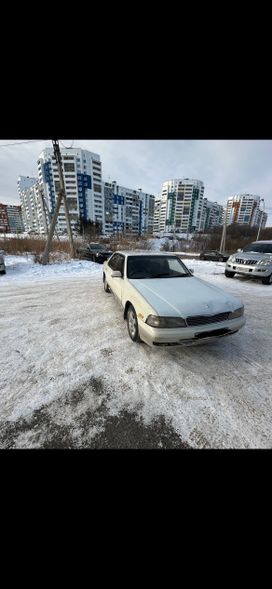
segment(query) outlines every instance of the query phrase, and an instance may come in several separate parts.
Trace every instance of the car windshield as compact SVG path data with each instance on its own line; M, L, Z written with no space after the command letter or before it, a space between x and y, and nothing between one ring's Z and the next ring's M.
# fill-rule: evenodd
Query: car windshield
M244 247L242 251L244 252L248 252L267 253L272 254L272 243L268 244L262 243L253 243Z
M106 248L103 245L99 244L89 244L89 248L93 250L101 250L105 251Z
M190 272L178 257L170 256L146 256L128 256L127 265L127 277L131 279L143 279L164 278L187 277L191 276Z

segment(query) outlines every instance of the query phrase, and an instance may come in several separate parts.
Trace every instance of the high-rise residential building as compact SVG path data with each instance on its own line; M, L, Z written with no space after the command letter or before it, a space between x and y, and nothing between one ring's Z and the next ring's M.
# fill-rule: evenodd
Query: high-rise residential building
M154 207L155 196L144 192L140 189L136 190L120 186L116 181L103 183L103 189L105 208L105 234L128 233L136 235L141 235L151 233L153 229Z
M20 233L24 231L24 225L22 217L22 213L21 206L19 205L7 205L7 213L9 225L9 228L11 233Z
M0 203L0 233L4 233L9 232L9 224L7 210L7 205L5 204Z
M21 205L12 205L4 204L0 203L0 232L11 233L20 233L24 231L24 226L22 216Z
M17 183L19 196L21 203L22 216L24 227L26 232L34 231L40 234L46 234L48 228L50 216L48 207L45 201L44 194L44 188L42 184L40 184L37 178L31 178L20 176Z
M162 188L160 195L156 198L154 218L154 233L159 232L182 233L199 231L203 225L204 207L203 199L204 197L204 183L200 180L185 178L180 179L174 179L164 182Z
M224 207L216 202L209 201L207 198L204 198L203 203L203 212L201 229L204 231L211 228L219 226L223 224L224 211Z
M72 228L75 228L80 218L86 221L90 220L101 224L101 228L104 232L104 201L102 191L102 171L100 157L98 154L79 148L62 148L61 152L66 195L69 212L70 220ZM43 189L45 202L49 211L49 215L52 216L55 206L58 192L60 187L58 169L54 154L53 148L46 148L40 155L38 161L38 180L40 185ZM67 231L65 214L63 205L62 203L57 223L57 229L61 231Z
M228 198L227 203L227 208L226 212L227 216L227 224L237 223L238 224L250 225L251 227L258 226L262 218L262 227L265 227L266 222L267 218L267 214L261 211L260 206L261 196L246 193L244 194L239 194Z

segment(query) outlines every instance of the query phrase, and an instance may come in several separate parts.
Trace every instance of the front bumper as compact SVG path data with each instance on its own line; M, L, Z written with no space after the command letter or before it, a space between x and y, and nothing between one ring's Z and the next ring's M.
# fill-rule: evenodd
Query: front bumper
M234 262L234 263L227 262L225 268L228 271L243 275L251 275L255 277L260 278L266 277L271 275L272 270L272 266L271 265L267 266L255 265L246 265L248 264L241 265Z
M238 318L201 326L180 328L172 328L168 329L162 328L153 328L142 321L138 320L138 325L140 338L149 346L172 345L180 346L181 345L194 345L210 341L236 332L244 325L246 321L244 316Z

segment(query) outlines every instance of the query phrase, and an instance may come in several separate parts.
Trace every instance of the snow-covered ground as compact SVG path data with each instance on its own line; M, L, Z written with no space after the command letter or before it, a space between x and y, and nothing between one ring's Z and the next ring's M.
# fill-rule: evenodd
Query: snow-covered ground
M32 257L6 256L7 275L0 276L0 350L1 354L0 399L0 448L81 447L97 447L109 420L116 425L123 415L134 414L136 420L148 427L162 418L179 441L193 448L272 448L272 372L271 357L272 341L271 318L272 288L255 281L238 277L227 279L224 275L224 264L197 260L186 260L187 265L200 277L240 297L245 305L247 323L239 333L212 343L190 348L150 348L143 344L134 344L129 338L122 311L112 295L104 293L102 286L102 267L91 262L78 260L41 266L33 263ZM155 447L164 447L163 437Z

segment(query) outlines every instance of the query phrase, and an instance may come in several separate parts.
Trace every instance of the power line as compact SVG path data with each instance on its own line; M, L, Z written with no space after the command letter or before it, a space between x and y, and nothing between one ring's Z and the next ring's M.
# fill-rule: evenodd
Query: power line
M30 143L44 142L48 140L30 140L28 141L17 142L6 144L0 144L0 147L9 147L9 146L25 144Z

